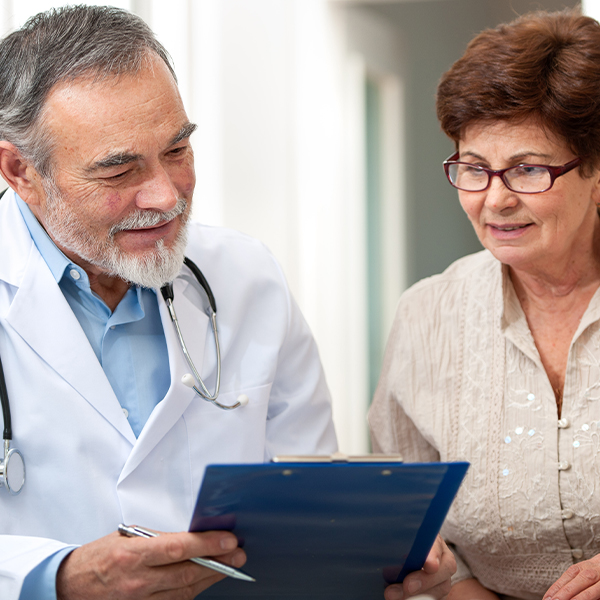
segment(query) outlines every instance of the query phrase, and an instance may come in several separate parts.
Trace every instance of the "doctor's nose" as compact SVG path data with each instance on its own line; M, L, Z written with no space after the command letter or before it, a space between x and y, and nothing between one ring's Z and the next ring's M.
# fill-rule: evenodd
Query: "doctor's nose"
M180 194L167 172L162 167L158 167L152 175L144 184L142 188L137 192L135 200L138 208L159 210L165 212L172 210L176 205Z

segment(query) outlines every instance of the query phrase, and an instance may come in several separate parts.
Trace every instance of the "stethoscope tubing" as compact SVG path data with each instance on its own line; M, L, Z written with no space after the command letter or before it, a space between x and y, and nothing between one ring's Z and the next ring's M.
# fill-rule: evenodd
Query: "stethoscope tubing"
M213 308L212 302L208 312L214 335L217 360L217 379L214 393L210 393L203 381L195 366L187 348L176 314L173 303L174 296L173 291L172 284L169 284L160 289L164 298L177 334L181 348L187 363L193 374L195 379L201 386L202 392L194 385L193 389L206 400L212 402L216 400L219 394L220 387L221 365L220 347L216 319L216 312ZM206 290L202 281L199 280L200 285ZM210 303L210 296L207 291L207 295Z
M1 359L0 357L0 398L2 409L4 427L3 432L3 439L8 441L12 440L12 429L11 414L8 394L4 372Z
M248 397L242 394L234 405L225 405L217 401L220 392L221 372L221 357L219 336L216 317L217 311L216 302L208 282L201 271L191 259L184 257L184 263L192 272L207 296L210 305L207 313L210 319L214 337L217 363L215 391L211 394L197 370L187 349L174 307L174 293L172 283L167 284L160 289L166 303L180 343L181 348L187 363L191 370L197 385L190 381L191 377L188 373L183 377L182 382L190 387L202 398L223 410L229 411L246 405L248 401Z

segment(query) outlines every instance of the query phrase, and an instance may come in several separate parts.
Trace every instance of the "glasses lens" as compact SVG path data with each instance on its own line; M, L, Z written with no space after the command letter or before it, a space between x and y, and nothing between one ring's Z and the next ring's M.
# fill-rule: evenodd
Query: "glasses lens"
M532 193L545 191L551 187L552 181L550 172L544 166L525 165L521 165L507 170L504 175L505 182L512 190L517 192Z
M480 167L466 163L453 163L448 165L447 171L451 184L458 188L467 191L482 191L487 187L489 178L488 173Z

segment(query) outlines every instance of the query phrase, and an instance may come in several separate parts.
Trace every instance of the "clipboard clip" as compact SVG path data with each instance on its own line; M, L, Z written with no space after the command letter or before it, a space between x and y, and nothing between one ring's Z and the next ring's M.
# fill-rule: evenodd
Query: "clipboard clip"
M272 462L275 463L387 463L391 462L396 463L402 463L403 461L401 454L379 454L357 455L349 455L339 452L328 455L281 455L273 457Z

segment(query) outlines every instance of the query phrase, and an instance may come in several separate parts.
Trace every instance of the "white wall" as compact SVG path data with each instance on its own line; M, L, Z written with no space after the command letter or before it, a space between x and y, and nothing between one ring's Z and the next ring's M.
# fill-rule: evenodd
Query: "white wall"
M582 0L581 4L583 12L588 15L600 21L600 0Z

